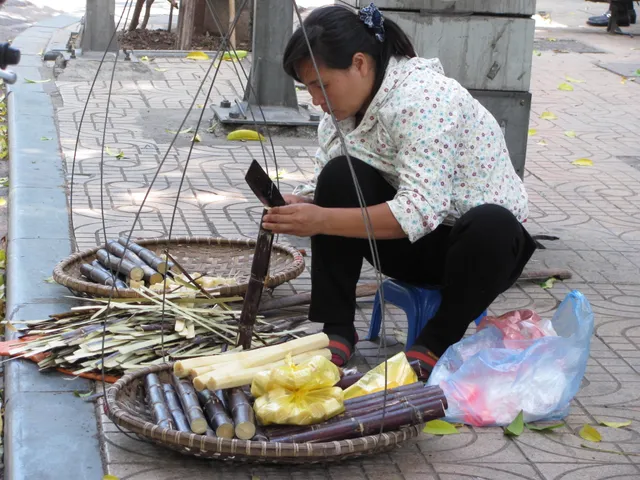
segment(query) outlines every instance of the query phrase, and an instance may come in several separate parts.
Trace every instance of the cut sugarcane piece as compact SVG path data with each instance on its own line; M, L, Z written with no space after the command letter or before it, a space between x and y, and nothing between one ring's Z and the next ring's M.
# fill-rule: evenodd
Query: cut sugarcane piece
M251 384L254 376L263 371L271 369L286 364L286 358L276 362L251 368L246 368L242 369L233 364L225 368L217 369L193 379L193 383L196 389L200 391L206 388L213 390L233 388ZM329 349L321 349L297 355L291 358L296 365L319 355L331 360L331 354Z
M234 425L233 421L227 412L224 405L217 396L206 390L197 393L198 399L204 411L207 420L210 426L214 431L217 437L228 439L232 439L234 435Z
M166 403L162 387L158 375L154 373L151 373L145 376L145 385L148 401L154 422L156 424L163 428L172 429L176 429L172 419L171 413Z
M284 359L288 354L295 355L310 351L327 348L329 344L329 339L327 335L323 333L319 333L286 342L281 344L256 349L218 355L178 361L174 364L174 373L179 377L187 377L191 368L214 365L221 363L242 361L242 365L247 368L272 363L276 361Z
M143 260L145 263L158 272L165 275L169 269L173 267L173 264L164 260L149 249L143 247L131 241L127 242L126 238L121 237L118 241L121 245L125 246Z
M127 285L116 277L111 273L103 269L98 269L92 265L86 264L82 264L80 268L81 274L96 283L109 286L114 286L114 277L115 279L115 287L119 289L126 289Z
M182 406L189 422L189 425L192 432L198 434L204 434L207 428L207 422L203 412L199 404L198 398L194 389L190 382L173 376L173 382Z
M130 249L126 248L116 240L109 240L106 245L106 250L113 254L125 259L141 267L144 272L144 281L149 285L153 285L162 282L164 278L162 274L155 270L150 266Z
M241 388L234 388L228 391L228 404L232 414L235 426L235 433L236 437L242 440L249 440L253 438L256 432L255 419L253 410L245 394Z
M189 424L180 404L179 398L172 384L165 383L162 385L167 405L172 415L175 424L178 431L191 432Z
M178 318L177 320L176 318L174 330L179 333L183 331L185 328L185 320L180 318Z
M212 371L221 366L223 366L226 364L220 364L216 365L206 366L200 367L196 367L190 370L189 377L193 379L204 374Z
M190 321L187 325L187 329L186 338L189 339L193 339L195 336L195 327L194 323Z
M144 286L145 282L141 280L135 281L137 280L130 280L129 283L129 287L133 289L139 289Z
M102 265L114 272L118 272L124 275L131 280L140 280L144 278L144 272L142 268L125 259L122 259L108 252L104 249L101 249L96 252L96 256Z

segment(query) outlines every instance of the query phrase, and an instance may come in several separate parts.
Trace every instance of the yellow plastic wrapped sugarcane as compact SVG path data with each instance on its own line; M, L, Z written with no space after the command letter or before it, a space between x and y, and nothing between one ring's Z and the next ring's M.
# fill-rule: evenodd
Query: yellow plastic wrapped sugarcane
M255 398L254 409L257 418L262 425L278 424L283 425L308 425L322 422L344 411L343 390L334 386L340 379L340 373L337 367L329 360L320 356L316 356L311 359L297 365L289 361L286 365L262 372L254 377L251 389L252 394Z
M418 381L417 375L409 363L403 351L396 355L387 361L386 372L386 385L388 389L410 384ZM380 391L385 388L385 364L384 362L368 372L356 383L344 390L344 398L345 400Z

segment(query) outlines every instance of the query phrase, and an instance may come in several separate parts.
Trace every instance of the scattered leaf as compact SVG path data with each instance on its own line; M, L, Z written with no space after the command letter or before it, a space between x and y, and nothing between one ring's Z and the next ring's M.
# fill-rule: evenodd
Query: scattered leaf
M84 398L88 397L93 394L93 391L81 392L76 390L73 392L75 396L80 398Z
M623 76L622 76L620 82L620 83L624 85L625 83L626 85L627 77Z
M547 38L546 40L550 42L557 42L557 39L555 38Z
M600 442L602 439L601 435L597 429L587 424L585 424L579 432L580 437L587 441L594 442Z
M121 150L117 153L113 152L108 146L105 149L105 150L108 155L116 158L119 159L125 158L124 152Z
M169 70L166 68L154 68L155 71L160 72L165 72Z
M48 276L50 277L43 278L44 282L49 283L51 284L56 283L54 279L53 280L53 276Z
M636 70L635 74L638 76L640 76L640 69Z
M459 433L456 427L446 421L436 419L438 420L432 420L426 423L425 427L423 428L423 432L428 434L437 435L442 435L457 434Z
M585 83L585 81L583 80L576 79L569 76L566 76L565 78L568 82L575 83Z
M590 446L586 444L581 444L581 447L587 449L600 452L621 455L640 456L640 453L630 452L622 452L611 450L606 449L602 449Z
M119 480L119 478L113 475L107 474L102 477L102 480Z
M51 79L39 80L33 80L26 78L25 79L25 83L33 84L37 84L46 83L51 81Z
M533 55L537 56L541 56L542 54L541 52L537 50L533 50Z
M240 60L246 57L248 53L247 51L241 50L237 50L234 52L225 52L223 55L223 60Z
M549 111L544 111L540 116L541 119L546 120L557 120L558 118L555 114Z
M7 177L0 177L0 187L8 187L9 185L9 178ZM0 259L0 263L2 261L1 257Z
M567 83L561 83L558 87L559 90L564 91L573 91L574 89L574 88L571 84Z
M139 58L141 59L140 60L144 62L149 62L150 60L148 56L143 56Z
M526 426L529 430L536 431L545 431L554 430L560 428L564 426L564 423L560 423L547 425L543 425L529 424L527 422Z
M504 432L506 435L517 436L521 435L524 430L524 426L523 411L521 410L516 417L508 426L504 428Z
M209 60L209 56L205 53L201 51L195 51L188 53L186 57L187 59L198 60Z
M204 105L200 104L196 105L196 108L199 109L203 109L204 107Z
M577 136L575 131L566 131L565 130L564 135L570 138L576 138L576 136Z
M41 141L50 141L54 139L50 137L49 137L42 136L41 139Z
M541 140L537 142L537 144L542 146L546 146L547 144L546 140L542 139Z
M612 428L620 428L629 426L633 422L629 421L619 422L599 421L600 425L605 426Z
M593 161L587 158L581 158L572 162L573 165L580 166L593 166Z
M279 170L275 173L270 174L270 178L275 181L276 180L280 180L284 179L286 174L287 174L287 171L283 169Z
M537 134L537 130L535 129L529 129L528 132L528 136L533 136Z
M199 142L201 142L201 138L199 134L196 133L194 137L193 136L192 141Z
M553 288L554 284L557 280L555 277L550 277L544 282L540 284L541 288L545 289L546 290Z
M190 127L186 129L178 132L179 131L168 130L170 129L165 130L169 133L174 134L180 133L178 134L183 134L192 133L194 128Z
M7 201L5 197L0 197L0 206L5 206L7 203Z

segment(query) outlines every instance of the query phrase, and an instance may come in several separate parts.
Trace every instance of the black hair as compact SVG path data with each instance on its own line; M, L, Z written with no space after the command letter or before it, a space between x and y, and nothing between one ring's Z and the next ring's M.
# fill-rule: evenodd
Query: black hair
M335 69L348 69L352 64L353 56L359 52L370 55L374 59L376 68L374 87L372 95L376 94L382 83L389 61L393 56L416 57L416 52L409 38L396 23L384 17L384 41L380 42L376 37L374 30L369 28L352 9L337 4L314 9L303 22L316 63ZM312 58L301 26L293 34L286 47L283 58L283 67L286 73L297 81L301 81L296 70L301 62Z

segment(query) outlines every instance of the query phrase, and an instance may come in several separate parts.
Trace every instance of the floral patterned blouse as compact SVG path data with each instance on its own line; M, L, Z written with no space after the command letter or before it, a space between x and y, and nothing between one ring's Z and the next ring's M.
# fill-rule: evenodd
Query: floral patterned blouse
M522 222L528 215L528 199L523 183L514 170L507 149L503 133L495 118L456 81L445 76L439 59L408 58L393 58L390 62L383 83L357 128L353 117L339 123L350 156L362 160L380 171L388 182L398 191L395 198L388 202L391 211L411 242L415 242L442 223L451 224L464 213L476 206L489 203L502 205L508 209ZM318 128L320 147L315 157L315 179L328 160L343 154L342 145L331 117L326 113ZM298 193L307 194L314 189L315 182L310 186L297 189Z

